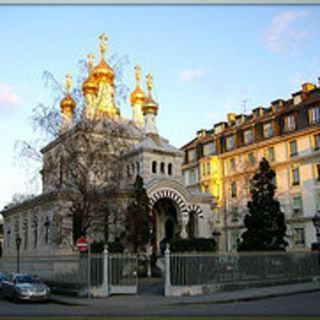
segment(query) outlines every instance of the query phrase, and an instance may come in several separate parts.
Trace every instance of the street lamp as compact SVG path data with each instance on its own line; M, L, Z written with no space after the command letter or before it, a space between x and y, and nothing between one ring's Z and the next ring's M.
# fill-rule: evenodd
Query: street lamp
M17 271L19 274L20 270L20 248L22 240L19 235L17 235L16 240L17 256Z

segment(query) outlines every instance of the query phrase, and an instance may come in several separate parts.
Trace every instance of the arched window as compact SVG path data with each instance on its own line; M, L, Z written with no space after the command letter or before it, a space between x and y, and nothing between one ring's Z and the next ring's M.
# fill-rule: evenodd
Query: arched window
M168 165L168 175L170 175L171 177L172 173L172 165L170 162Z
M152 173L155 173L153 174L157 173L157 163L158 162L154 161L152 163Z
M140 166L139 162L136 162L136 172L138 176L140 173Z
M165 163L163 162L161 162L160 169L161 174L165 174Z

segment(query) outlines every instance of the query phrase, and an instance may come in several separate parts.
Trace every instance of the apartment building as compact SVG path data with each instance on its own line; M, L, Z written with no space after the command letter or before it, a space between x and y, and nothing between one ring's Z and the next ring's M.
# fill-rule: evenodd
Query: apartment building
M299 91L292 94L291 98L286 100L278 99L272 102L268 108L260 107L255 108L250 115L229 113L227 121L214 124L212 129L206 130L199 130L196 137L181 148L185 153L183 172L186 186L194 191L208 192L217 198L217 207L212 214L212 223L219 236L220 251L234 251L244 229L243 219L247 211L247 202L250 198L250 190L251 178L256 171L262 157L266 157L276 174L275 184L277 188L276 196L280 202L286 217L289 250L306 249L311 248L311 243L316 241L316 232L312 222L312 217L320 213L320 88L310 83L305 83Z

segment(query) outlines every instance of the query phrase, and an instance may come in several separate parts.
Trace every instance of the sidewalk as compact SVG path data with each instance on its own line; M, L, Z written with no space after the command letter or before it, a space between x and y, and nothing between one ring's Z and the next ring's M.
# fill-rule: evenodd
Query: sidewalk
M115 306L130 308L130 307L134 308L146 306L177 305L204 304L216 304L237 302L255 300L280 296L290 295L309 292L320 291L320 282L315 281L313 282L285 285L260 288L252 288L243 290L213 293L205 295L177 297L165 297L161 295L150 295L146 294L136 295L122 295L112 296L105 298L92 299L72 297L57 295L52 295L52 302L55 303L73 306L98 306L102 304L106 307L117 307Z

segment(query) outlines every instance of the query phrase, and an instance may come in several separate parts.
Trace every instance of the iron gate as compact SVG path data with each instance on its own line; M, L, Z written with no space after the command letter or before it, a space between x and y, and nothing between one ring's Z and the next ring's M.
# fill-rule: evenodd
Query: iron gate
M108 262L109 286L109 294L138 294L138 260L136 255L110 254Z

